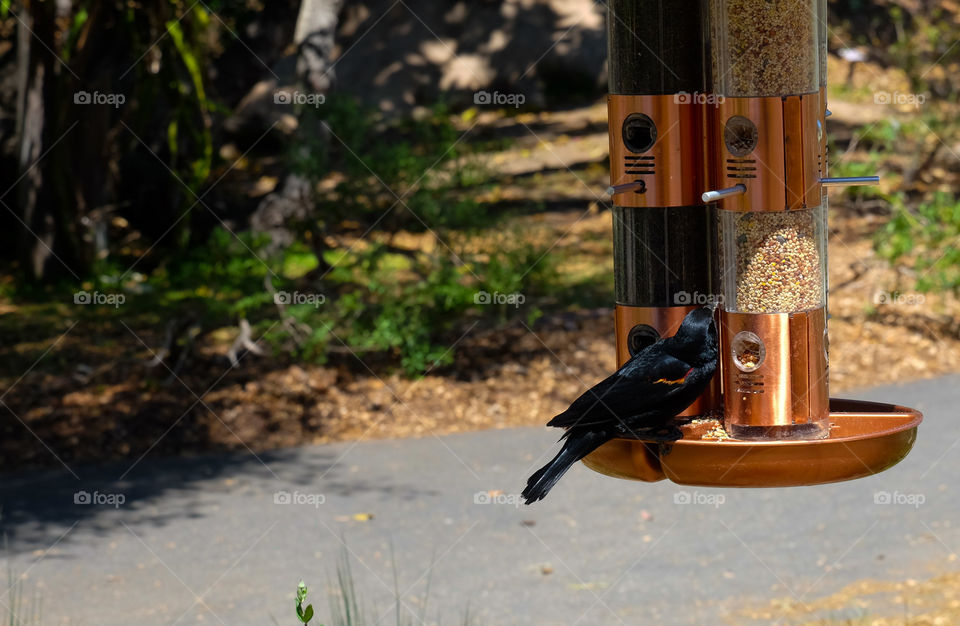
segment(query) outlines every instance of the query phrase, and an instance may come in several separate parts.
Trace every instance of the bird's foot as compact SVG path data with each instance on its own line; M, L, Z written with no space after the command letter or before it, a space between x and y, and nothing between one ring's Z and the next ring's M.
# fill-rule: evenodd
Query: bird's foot
M683 433L681 429L675 425L670 425L637 429L633 429L631 434L636 438L640 440L664 443L677 441L683 438Z

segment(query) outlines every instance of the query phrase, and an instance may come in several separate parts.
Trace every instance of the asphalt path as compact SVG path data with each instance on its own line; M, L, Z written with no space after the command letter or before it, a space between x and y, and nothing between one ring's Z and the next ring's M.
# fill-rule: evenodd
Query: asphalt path
M297 625L292 598L299 578L307 581L319 623L330 625L328 588L340 559L346 554L369 624L395 624L395 597L399 591L403 614L420 613L425 595L429 623L458 624L468 610L475 624L744 624L741 609L780 599L806 603L861 579L905 580L956 570L960 539L956 478L960 477L960 377L954 376L845 395L914 406L926 414L914 452L895 468L866 479L818 487L738 490L682 487L666 481L650 484L610 479L577 464L544 501L530 507L516 504L526 476L555 452L557 432L542 428L507 429L420 439L349 442L256 454L250 452L188 459L157 459L7 475L0 486L6 567L28 598L38 592L45 624L122 625L139 624ZM853 608L822 615L825 619L859 619ZM9 589L0 601L9 606L13 595Z

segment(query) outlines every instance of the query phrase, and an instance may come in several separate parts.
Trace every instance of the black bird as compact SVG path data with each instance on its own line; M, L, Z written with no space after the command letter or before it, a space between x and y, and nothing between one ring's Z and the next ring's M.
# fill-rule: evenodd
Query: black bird
M717 333L712 308L703 307L689 312L674 336L662 338L642 349L613 374L577 398L569 408L548 422L548 426L566 428L563 447L553 460L531 476L522 494L527 504L543 499L553 486L572 465L604 443L616 437L640 438L652 440L669 441L681 438L682 434L670 421L694 402L706 388L716 369L718 353Z

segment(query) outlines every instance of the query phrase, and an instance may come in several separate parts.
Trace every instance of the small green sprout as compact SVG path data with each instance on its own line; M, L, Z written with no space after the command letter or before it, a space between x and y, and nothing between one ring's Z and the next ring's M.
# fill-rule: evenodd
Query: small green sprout
M308 591L306 584L301 580L298 584L295 604L298 619L304 624L308 624L314 615L314 611L312 605L309 604L304 608L303 604L306 598Z

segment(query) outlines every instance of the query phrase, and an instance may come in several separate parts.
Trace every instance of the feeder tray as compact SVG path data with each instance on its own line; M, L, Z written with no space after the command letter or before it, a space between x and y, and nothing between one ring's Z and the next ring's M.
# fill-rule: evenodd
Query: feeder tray
M652 482L668 478L676 484L712 487L784 487L822 484L862 478L884 471L900 462L912 449L922 417L919 411L897 405L842 399L830 399L830 433L826 439L757 441L702 439L711 426L706 422L694 422L681 426L684 438L669 444L619 438L607 443L583 459L584 464L592 470L614 477Z

